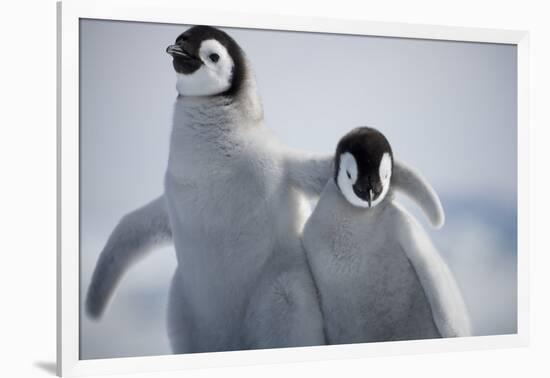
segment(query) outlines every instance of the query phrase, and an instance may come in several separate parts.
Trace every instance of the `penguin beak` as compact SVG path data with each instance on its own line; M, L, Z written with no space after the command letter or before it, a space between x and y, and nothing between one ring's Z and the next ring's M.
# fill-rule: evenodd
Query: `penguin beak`
M166 52L173 57L179 56L180 57L187 58L191 58L191 56L179 45L171 45L166 48Z
M370 184L368 185L361 184L359 185L353 186L353 190L358 197L364 201L366 201L368 205L368 209L372 207L372 203L374 196L374 192Z
M373 193L371 189L370 189L368 193L367 200L369 209L370 208L371 208L372 199L372 195Z

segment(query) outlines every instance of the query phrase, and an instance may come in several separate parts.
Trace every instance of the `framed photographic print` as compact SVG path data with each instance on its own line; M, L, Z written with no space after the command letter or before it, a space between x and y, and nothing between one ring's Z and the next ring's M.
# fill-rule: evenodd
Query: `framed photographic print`
M519 346L527 344L528 325L527 266L527 62L528 36L526 32L202 11L183 8L175 1L104 2L80 1L58 3L58 160L59 164L58 313L58 375L69 376L174 370L194 368Z

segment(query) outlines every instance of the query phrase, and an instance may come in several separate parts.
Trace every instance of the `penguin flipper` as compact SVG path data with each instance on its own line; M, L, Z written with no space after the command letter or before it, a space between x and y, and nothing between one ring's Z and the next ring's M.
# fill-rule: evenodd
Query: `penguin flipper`
M442 337L456 337L471 336L471 325L468 311L461 292L449 268L433 244L425 231L414 217L398 204L394 202L396 213L396 228L400 246L412 265L423 288L430 305L434 321Z
M333 163L334 159L332 155L317 155L296 151L287 150L287 153L285 157L286 167L291 184L308 195L313 196L319 196L330 178L333 174Z
M102 314L118 283L127 269L140 258L157 247L168 244L172 239L172 235L165 203L164 195L141 207L123 217L113 231L100 255L91 280L86 299L86 311L91 318L99 318Z
M445 214L439 197L433 188L425 178L419 173L401 161L394 159L394 163L392 177L392 186L398 191L402 193L418 204L426 214L432 226L437 229L441 228L445 221Z

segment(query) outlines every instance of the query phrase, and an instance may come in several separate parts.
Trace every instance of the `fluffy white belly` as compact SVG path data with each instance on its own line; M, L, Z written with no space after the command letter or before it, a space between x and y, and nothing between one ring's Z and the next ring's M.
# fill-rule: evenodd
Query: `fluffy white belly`
M282 204L276 212L273 205L274 196L280 197L280 193L269 193L260 185L254 185L261 180L251 176L245 181L238 172L232 174L203 177L200 181L193 178L178 179L167 173L166 180L166 191L178 262L185 269L199 269L206 273L217 273L230 275L232 271L239 277L247 276L247 272L257 272L259 267L271 253L274 245L278 212L284 213L288 204ZM247 266L240 266L244 260Z
M296 248L288 250L280 247L291 239L298 245L298 226L302 224L300 201L301 197L287 187L276 184L269 187L265 184L277 177L275 172L269 179L260 179L249 170L244 176L237 168L233 174L208 176L197 181L193 176L183 179L166 174L165 188L178 262L178 282L172 289L172 300L177 303L186 303L185 308L180 311L190 314L186 322L193 330L200 333L202 340L193 340L191 350L231 349L231 345L242 346L239 340L243 337L242 324L249 300L271 265L277 265L276 261L288 259L290 251L296 252ZM215 340L208 340L208 335L215 335Z
M439 337L425 292L417 276L416 272L395 236L397 230L392 230L393 223L389 212L382 207L376 208L377 214L368 216L365 212L344 205L340 200L339 193L325 192L305 227L303 240L314 278L318 287L328 340L332 344L428 338Z
M363 256L345 255L347 251L341 245L335 244L332 250L318 251L326 257L312 265L319 289L326 322L327 335L330 343L368 342L438 337L427 298L414 270L398 244L390 242L378 249L362 248L354 252L361 253Z

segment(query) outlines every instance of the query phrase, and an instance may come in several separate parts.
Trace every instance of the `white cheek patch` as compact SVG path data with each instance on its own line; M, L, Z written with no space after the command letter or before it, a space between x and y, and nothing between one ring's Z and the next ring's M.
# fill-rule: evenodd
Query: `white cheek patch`
M234 64L233 60L224 46L215 40L206 40L201 43L199 50L199 56L203 63L198 70L190 74L185 74L177 73L177 82L176 87L179 94L185 96L207 96L219 94L224 92L230 88ZM217 62L213 62L210 58L211 54L216 54L220 57Z
M340 161L339 170L337 178L337 183L340 190L348 202L355 206L362 207L368 207L368 202L362 200L354 193L353 186L357 180L358 172L357 163L353 155L345 151L340 157Z

